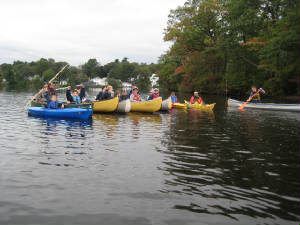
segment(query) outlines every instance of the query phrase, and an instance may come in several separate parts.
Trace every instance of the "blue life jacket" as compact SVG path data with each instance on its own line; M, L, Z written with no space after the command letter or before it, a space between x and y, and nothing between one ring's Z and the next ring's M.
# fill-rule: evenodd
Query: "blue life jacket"
M80 104L81 102L81 100L79 96L72 96L74 104L75 103L76 104Z
M56 101L49 101L47 104L47 108L53 109L57 109L61 107L60 106L58 102Z
M172 97L174 96L170 96L171 98L172 103L176 103L178 100L177 101L177 96Z

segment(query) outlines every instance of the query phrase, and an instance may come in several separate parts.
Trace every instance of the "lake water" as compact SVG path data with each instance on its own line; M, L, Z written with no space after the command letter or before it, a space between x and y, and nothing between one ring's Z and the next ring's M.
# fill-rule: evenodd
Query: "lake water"
M163 224L195 224L299 224L299 113L274 112L247 110L243 113L236 110L227 110L224 98L212 96L205 98L208 102L217 102L214 114L195 110L173 110L168 113L142 114L130 113L126 115L110 114L97 114L87 122L41 119L28 116L24 106L32 94L1 92L0 100L0 224L125 224L136 225Z

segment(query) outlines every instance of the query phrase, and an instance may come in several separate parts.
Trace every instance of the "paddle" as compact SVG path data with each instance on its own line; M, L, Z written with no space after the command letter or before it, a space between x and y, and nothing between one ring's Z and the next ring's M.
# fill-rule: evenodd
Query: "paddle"
M259 94L259 93L262 89L261 87L256 93L249 98L248 99L248 100L243 103L238 109L241 110L243 110L247 103L248 104L253 98L254 97Z
M63 71L68 65L66 65L51 79L48 83L48 84L53 82ZM38 98L36 97L40 95L38 94L42 94L41 93L43 89L43 87L38 93L34 95L30 101L25 105L25 108L27 108L32 101L36 98Z

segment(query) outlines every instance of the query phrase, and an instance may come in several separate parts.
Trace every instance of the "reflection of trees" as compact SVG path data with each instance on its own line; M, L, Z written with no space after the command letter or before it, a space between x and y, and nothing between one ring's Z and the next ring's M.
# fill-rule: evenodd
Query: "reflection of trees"
M299 183L294 183L291 176L299 177L298 170L285 167L281 165L281 153L276 150L283 141L274 139L274 132L272 128L274 121L266 125L259 115L222 114L218 118L218 123L208 115L190 110L186 113L175 109L171 114L170 129L164 133L162 144L166 147L162 152L165 156L164 164L159 169L168 172L162 192L173 193L187 196L189 203L177 204L173 207L178 209L201 213L224 215L233 219L240 215L272 219L274 215L282 219L297 220L299 208L299 193L295 191L295 187L299 187ZM290 199L282 198L282 195L295 197ZM298 146L299 140L292 142ZM294 163L298 168L300 163ZM295 152L295 147L290 146ZM292 183L289 187L285 184Z

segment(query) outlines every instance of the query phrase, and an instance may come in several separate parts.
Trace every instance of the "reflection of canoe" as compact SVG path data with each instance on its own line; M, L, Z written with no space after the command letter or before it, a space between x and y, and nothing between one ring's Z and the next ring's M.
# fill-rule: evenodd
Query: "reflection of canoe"
M64 108L78 108L93 109L93 103L83 103L79 104L64 104ZM31 104L32 107L42 107L45 105L40 103L39 102L33 101L32 101Z
M130 119L136 124L141 123L153 123L158 124L162 123L162 119L160 115L161 114L151 114L149 113L145 114L139 113L131 112L127 114Z
M187 107L187 105L186 104L178 103L173 103L172 107L178 109L183 109Z
M131 111L136 112L155 112L160 110L162 102L162 98L160 97L152 100L140 102L131 102Z
M246 104L245 108L249 108L260 109L268 110L285 111L292 111L299 112L300 110L300 105L298 104L284 104L266 103L250 103ZM228 106L231 107L238 107L243 104L243 102L232 99L228 99Z
M130 112L131 107L131 103L129 99L125 100L124 100L118 103L118 106L116 111L122 113L126 113Z
M111 99L99 101L94 101L94 112L113 112L117 109L119 101L119 99L120 98L116 97Z
M161 109L159 110L163 111L167 111L171 109L172 107L172 105L171 98L169 98L164 100L163 100L161 105Z
M216 103L210 104L198 104L196 103L192 104L186 101L185 102L188 108L198 109L209 110L213 110L214 107Z
M74 108L66 108L54 109L50 109L42 107L29 107L28 109L28 113L31 115L35 116L48 117L65 118L82 119L87 119L91 116L93 111L92 109Z

